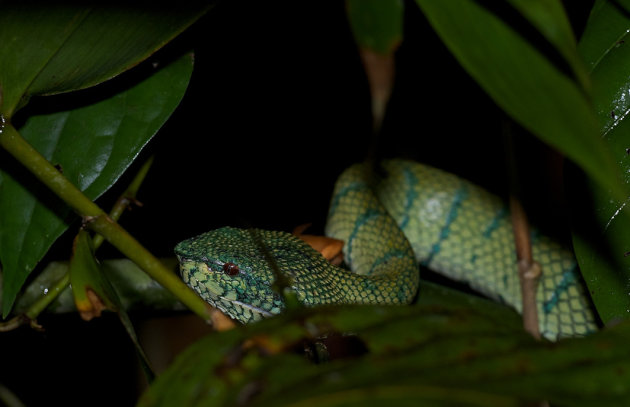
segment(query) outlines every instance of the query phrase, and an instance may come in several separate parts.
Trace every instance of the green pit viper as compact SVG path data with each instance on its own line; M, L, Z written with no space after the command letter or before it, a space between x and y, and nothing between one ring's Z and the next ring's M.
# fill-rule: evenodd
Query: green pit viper
M479 187L454 175L425 165L403 160L391 160L381 163L380 168L384 176L377 176L364 164L357 164L345 170L336 182L326 227L326 235L345 241L344 256L350 270L334 266L303 241L286 232L221 228L181 242L175 247L183 280L205 300L235 319L245 323L280 313L284 307L283 299L272 287L274 268L285 276L301 302L308 306L326 304L407 304L413 301L419 286L419 265L425 266L455 280L467 282L471 287L520 311L521 299L513 234L509 213L502 200ZM584 335L597 329L596 317L572 252L546 237L532 232L533 257L542 265L543 273L538 286L537 297L540 332L549 339Z

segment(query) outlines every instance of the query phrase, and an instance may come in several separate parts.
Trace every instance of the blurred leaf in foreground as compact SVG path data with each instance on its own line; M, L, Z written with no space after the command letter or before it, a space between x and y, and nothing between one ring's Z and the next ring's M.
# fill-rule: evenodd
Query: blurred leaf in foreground
M546 399L559 405L624 405L630 395L629 371L630 351L625 345L630 338L630 325L626 324L585 338L565 340L559 343L536 342L520 328L520 318L502 306L471 297L462 301L461 296L425 283L420 289L434 292L414 307L358 307L309 310L299 315L285 315L235 330L206 337L186 350L142 397L138 406L178 405L182 406L257 405L382 405L386 402L395 402L399 405L417 405L422 402L434 405L514 405ZM275 351L266 350L266 343L273 343Z

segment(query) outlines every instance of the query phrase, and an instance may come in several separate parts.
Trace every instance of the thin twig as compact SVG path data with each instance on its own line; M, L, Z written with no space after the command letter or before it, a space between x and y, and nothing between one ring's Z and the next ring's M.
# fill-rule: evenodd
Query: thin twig
M0 146L6 150L52 191L82 217L87 227L100 234L159 283L170 291L187 307L208 322L211 316L211 307L197 295L134 238L114 221L100 208L88 198L27 142L11 124L7 122L0 130Z
M10 390L6 387L0 384L0 405L3 405L7 407L23 407L25 406L19 398Z
M525 212L521 203L513 194L510 198L510 208L514 234L518 265L519 281L520 281L522 300L522 313L524 329L537 339L541 339L537 309L536 295L538 282L542 272L540 264L534 260L532 255L529 224Z
M525 211L519 198L519 181L510 123L504 119L503 126L503 131L506 144L510 192L510 208L518 266L518 272L522 298L522 313L524 329L537 339L541 339L536 299L537 287L542 271L540 264L533 259L529 223Z
M6 321L0 322L0 332L7 332L16 329L21 326L28 323L29 319L23 314L20 314Z
M542 274L542 269L539 263L533 259L530 228L527 216L519 197L519 180L512 134L510 123L506 118L503 122L503 133L506 146L506 153L509 179L510 197L509 202L517 257L519 281L521 289L523 328L537 340L541 340L536 297L538 282ZM548 401L542 400L531 404L537 407L549 407Z
M49 288L47 292L43 295L36 301L28 307L24 314L30 321L35 321L38 316L51 303L69 286L70 282L70 277L68 271L62 278Z
M14 329L22 325L34 322L41 312L45 309L69 286L70 282L69 273L65 273L62 278L49 288L45 294L40 296L37 300L30 305L23 314L15 317L5 322L0 322L0 331ZM120 217L129 204L134 201L138 190L146 175L153 161L153 157L150 157L142 166L126 190L119 198L110 212L110 216L113 220L118 221ZM102 244L104 238L100 235L95 235L94 240L94 251Z
M22 325L35 322L40 313L45 309L69 286L70 282L69 273L65 273L62 278L49 288L45 294L41 296L26 309L22 315L13 318L5 322L0 322L0 331L14 329ZM128 187L119 198L110 212L110 218L116 221L118 221L130 203L135 202L137 193L153 161L153 155L141 166ZM94 235L94 251L102 244L104 238L100 235Z
M117 223L125 210L133 203L138 203L137 196L138 191L154 161L154 157L152 155L144 162L125 191L119 197L110 212L109 217ZM94 250L98 249L104 240L103 235L95 235L93 239Z

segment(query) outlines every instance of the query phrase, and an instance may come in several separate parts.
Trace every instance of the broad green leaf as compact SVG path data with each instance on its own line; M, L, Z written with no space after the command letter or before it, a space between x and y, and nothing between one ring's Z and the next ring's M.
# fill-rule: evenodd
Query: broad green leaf
M627 287L630 276L628 265L621 265L628 260L624 256L623 248L615 247L615 245L623 244L622 235L603 236L601 229L581 226L575 226L573 233L573 246L580 268L594 304L600 317L605 324L614 323L621 319L626 319L630 310L630 300ZM582 216L589 216L588 212L581 210L578 214L578 219ZM611 256L610 246L617 250L617 256ZM612 241L607 241L609 237L613 237Z
M460 348L444 346L449 352L439 354L442 363L451 363L455 360L465 360L475 354L470 352L476 338L498 335L511 343L507 348L514 349L515 344L530 343L534 340L522 332L520 316L505 307L489 301L423 282L420 289L422 294L417 305L383 307L359 306L344 308L305 308L238 329L207 337L195 344L179 357L169 369L161 375L140 400L139 406L175 405L182 406L215 406L253 403L257 405L285 405L302 402L317 405L339 405L339 399L332 389L337 385L347 390L359 389L353 400L361 405L382 405L385 400L407 403L426 400L436 402L442 401L463 402L462 397L471 396L477 401L476 405L487 405L488 401L509 399L472 391L454 392L451 387L443 391L437 386L420 386L414 390L396 392L399 377L407 375L404 369L393 375L383 375L377 366L395 355L402 356L410 349L436 343L448 338L461 338ZM322 335L333 339L327 346L323 341L322 349L329 348L330 354L334 356L334 338L339 339L338 345L347 349L358 348L369 352L379 362L367 361L359 368L372 382L366 394L365 378L346 380L342 367L352 367L342 359L316 366L303 357L295 354L295 350L314 348L319 342L312 337ZM253 344L262 344L262 350L249 346L250 351L239 351L239 345L251 338L255 338ZM285 350L270 356L270 349ZM430 365L435 363L436 355L432 353ZM490 352L496 348L486 347L485 352ZM351 332L349 336L339 335ZM361 361L352 358L344 360Z
M11 4L3 3L0 18L0 112L8 118L33 95L49 95L89 87L111 78L139 63L181 32L203 14L209 6L205 2L185 1L174 7L146 7L120 4L96 5L67 3L63 5L41 2L36 4L15 2Z
M623 46L628 34L623 28L627 23L627 19L625 15L630 9L630 3L626 0L618 0L614 2L607 0L595 0L588 21L578 45L579 52L590 72L598 65L600 60L610 52L618 48Z
M594 6L579 44L579 51L587 63L594 85L594 106L602 129L601 134L606 138L610 138L610 133L616 131L618 126L623 125L630 110L630 99L628 95L630 84L628 62L630 58L630 18L630 0L618 2L626 7L625 11L618 5L608 1L598 1ZM626 182L630 182L630 175L627 170L629 160L623 160L626 146L619 151L613 150L616 158L614 162L626 161L624 174Z
M110 187L133 161L143 147L160 128L176 108L184 94L192 72L192 55L185 55L132 87L109 98L71 110L44 115L30 117L19 132L41 153L54 164L59 166L67 178L83 191L91 199L95 199ZM69 209L17 167L5 167L9 163L3 160L1 164L5 171L0 173L0 259L3 266L4 280L2 304L3 316L7 315L18 291L31 271L53 243L66 229L74 217Z
M185 308L172 294L149 276L130 260L126 259L106 259L101 262L101 266L105 275L112 284L120 299L122 307L127 311L152 309L153 310L184 310ZM15 313L23 312L40 297L48 294L50 290L68 271L68 262L51 262L25 287L22 294L17 300L15 306ZM72 296L71 289L67 288L47 307L46 312L56 313L77 312ZM174 271L178 265L176 258L164 258L159 260Z
M564 153L580 166L600 184L621 196L624 191L618 180L618 173L613 160L605 145L599 137L597 120L585 92L574 82L563 74L534 47L498 17L473 0L453 0L445 1L415 0L422 10L435 30L459 62L501 108L520 124L542 140Z
M570 23L564 10L561 2L544 0L509 0L512 6L518 10L556 49L565 59L573 71L583 88L590 89L590 81L588 73L580 56L577 50L576 41Z
M630 279L630 258L626 254L630 249L630 208L626 207L627 199L621 199L591 181L590 188L581 187L572 193L575 205L580 211L575 218L574 246L581 270L598 311L604 322L628 317L630 302L628 286ZM630 185L630 163L628 135L630 130L630 101L628 97L630 90L630 44L625 44L630 28L630 1L616 2L596 1L579 44L579 50L587 62L593 82L594 106L599 120L602 137L612 154L617 167L626 185ZM587 221L594 213L598 224L592 225ZM590 200L593 204L580 207L582 203Z
M467 297L469 302L457 296L452 304L448 291L441 295L426 283L420 288L429 295L413 307L354 307L307 310L295 315L285 315L229 332L208 336L186 350L140 399L139 406L214 406L242 404L261 406L306 405L349 405L376 406L394 402L398 405L521 405L539 400L548 400L555 405L587 406L592 405L624 405L630 395L630 384L625 373L630 362L630 351L626 345L630 337L630 325L626 324L585 338L565 340L555 344L535 341L520 328L520 318L503 307ZM314 363L296 352L306 348L306 355L323 355L331 358L325 363ZM269 351L267 343L273 343L275 351Z
M94 256L92 241L87 231L81 229L75 239L73 249L73 254L69 266L71 284L76 306L83 319L90 320L95 317L99 317L102 311L106 309L117 312L120 319L134 345L142 367L149 382L153 381L154 375L147 358L139 342L132 324L114 288L104 273L103 269Z
M402 20L404 8L402 0L347 0L347 13L354 36L360 48L366 48L381 54L389 54L394 51L402 40L403 21Z

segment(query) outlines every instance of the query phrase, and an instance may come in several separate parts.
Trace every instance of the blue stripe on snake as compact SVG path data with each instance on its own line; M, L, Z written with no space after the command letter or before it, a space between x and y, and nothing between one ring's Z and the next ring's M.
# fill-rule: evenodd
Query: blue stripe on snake
M329 209L326 234L346 242L344 253L350 271L331 265L322 256L299 239L285 232L223 228L183 241L175 248L184 280L207 301L241 322L249 322L283 311L282 298L271 289L275 274L269 265L268 256L274 256L277 271L286 276L297 296L306 305L335 304L405 304L414 300L419 284L419 261L452 279L465 282L485 295L505 303L520 312L521 302L513 234L508 212L502 200L475 185L456 176L431 167L403 160L383 161L381 171L373 171L365 165L354 165L342 173L337 181ZM536 293L541 333L550 339L583 335L598 329L591 302L571 251L533 230L532 235L532 253L544 270Z
M462 203L466 198L468 193L467 190L466 185L462 185L455 193L450 209L446 218L446 221L440 232L439 240L433 244L429 256L420 263L424 266L429 267L432 260L441 250L441 243L446 240L449 236L451 226L458 216L458 210Z

